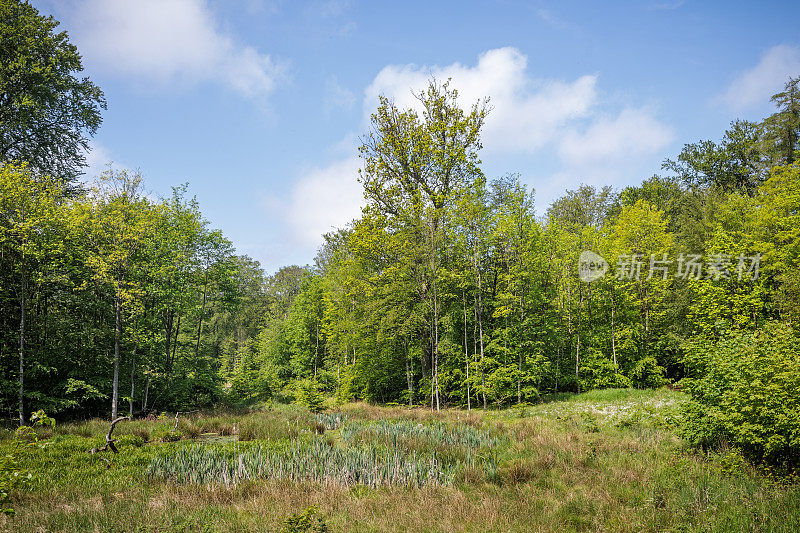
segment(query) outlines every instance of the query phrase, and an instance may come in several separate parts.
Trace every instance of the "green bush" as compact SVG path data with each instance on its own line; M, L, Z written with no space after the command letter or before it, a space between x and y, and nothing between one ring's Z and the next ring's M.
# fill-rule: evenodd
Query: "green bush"
M580 386L582 391L609 388L626 388L630 386L630 379L619 373L612 360L608 358L598 351L592 350L581 360L580 373Z
M35 431L32 427L28 426L20 426L15 430L14 441L21 443L33 443L38 440L37 435Z
M55 427L55 420L47 415L43 410L38 410L31 415L30 420L34 427L48 427L52 428Z
M151 437L153 441L168 442L174 442L179 441L182 437L182 433L179 431L171 429L163 429L152 432Z
M690 377L683 380L683 388L693 397L684 410L685 421L681 429L682 436L696 446L713 448L726 443L739 449L745 457L753 461L792 469L800 465L800 339L788 324L770 323L755 332L737 331L726 334L716 344L704 339L696 339L688 344L685 364Z
M9 454L0 458L0 514L4 514L10 516L14 516L14 511L10 506L11 494L22 489L24 485L30 482L32 475L19 469L16 460L13 455Z
M313 413L318 413L324 409L324 396L321 391L319 385L316 381L308 379L298 380L296 384L296 394L297 402L306 407Z
M655 357L651 356L647 356L638 361L630 373L631 384L635 387L640 389L645 388L657 388L666 384L667 380L664 377L665 369L659 365Z
M280 533L291 533L310 532L323 533L328 531L328 526L320 514L315 506L311 506L298 513L293 514L283 520L283 526Z

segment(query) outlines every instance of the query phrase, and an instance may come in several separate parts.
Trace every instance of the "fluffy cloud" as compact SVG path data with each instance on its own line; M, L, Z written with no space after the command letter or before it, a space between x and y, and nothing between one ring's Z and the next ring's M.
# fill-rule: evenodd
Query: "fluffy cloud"
M800 74L800 48L787 45L778 45L771 48L764 53L756 66L742 73L736 78L722 95L721 100L731 108L739 110L768 101L771 95L779 91L790 76L796 76Z
M527 72L527 57L514 48L499 48L480 54L476 65L471 67L456 63L445 67L389 66L383 68L365 92L364 117L377 106L378 95L386 95L402 108L420 108L414 94L424 88L432 75L441 81L452 77L452 85L458 89L461 105L468 105L486 96L490 98L491 110L481 135L488 153L533 153L549 145L557 148L560 155L569 162L579 160L618 159L620 155L641 154L660 150L670 141L670 130L658 121L648 108L624 108L615 116L601 112L596 75L585 75L571 81L566 81L534 78Z
M267 55L259 53L256 49L236 43L232 37L219 31L213 15L203 0L84 0L78 4L76 10L68 14L81 50L90 62L112 71L135 79L161 83L194 83L213 80L245 96L262 97L270 93L281 76L281 67Z
M625 108L615 117L600 117L583 131L569 131L560 142L559 152L563 160L575 166L591 165L598 161L616 162L619 157L628 157L657 152L671 141L673 134L671 129L655 119L647 109Z
M489 95L491 109L481 136L485 147L484 162L506 167L509 159L513 159L516 168L505 168L533 179L539 201L550 201L569 187L575 187L581 182L618 185L637 180L653 172L653 161L674 137L671 128L659 121L650 107L624 107L608 110L599 93L597 75L585 75L569 81L535 78L527 71L527 57L514 48L499 48L482 53L473 67L457 63L447 66L390 65L380 71L364 92L363 128L377 105L380 94L389 97L401 108L421 108L415 94L424 89L431 75L442 81L452 77L452 87L458 88L460 104L465 107ZM334 227L340 227L358 215L362 200L360 185L356 181L359 159L352 157L339 158L327 167L316 168L302 176L293 190L286 216L297 237L307 245L321 243L320 235ZM542 176L541 158L555 159L556 168ZM350 154L356 153L351 138Z
M492 109L484 129L482 137L487 151L530 152L540 148L558 134L571 121L585 116L596 102L597 96L596 85L598 77L591 75L583 76L571 82L532 79L527 73L527 57L514 48L501 48L488 51L479 56L477 64L473 67L457 63L444 67L388 66L381 70L365 92L364 112L366 116L377 107L379 94L393 100L401 108L419 108L419 103L414 95L426 87L431 76L441 80L452 78L452 86L458 89L460 104L469 105L489 96Z
M295 239L304 246L315 247L322 243L322 235L344 225L359 216L362 203L362 189L357 180L359 164L359 159L354 156L349 158L340 160L326 167L315 168L306 173L295 185L285 213L286 219L292 229Z

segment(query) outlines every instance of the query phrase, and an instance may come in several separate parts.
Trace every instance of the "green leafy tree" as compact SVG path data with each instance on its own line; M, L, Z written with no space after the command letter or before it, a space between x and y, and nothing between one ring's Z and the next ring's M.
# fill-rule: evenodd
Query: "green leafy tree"
M0 161L27 162L32 170L41 174L50 174L66 180L73 180L80 175L85 164L85 152L89 146L87 136L93 135L101 124L100 111L107 106L102 91L87 78L78 77L83 69L80 55L75 46L70 43L66 31L56 32L58 22L51 17L42 16L27 0L1 0L0 5Z
M9 274L16 289L15 299L18 304L18 414L20 427L25 424L25 374L29 332L27 328L29 301L46 278L46 273L53 258L52 252L58 248L59 239L60 201L63 197L63 184L47 176L37 180L27 166L4 165L0 170L0 247L4 261L9 261L10 270Z

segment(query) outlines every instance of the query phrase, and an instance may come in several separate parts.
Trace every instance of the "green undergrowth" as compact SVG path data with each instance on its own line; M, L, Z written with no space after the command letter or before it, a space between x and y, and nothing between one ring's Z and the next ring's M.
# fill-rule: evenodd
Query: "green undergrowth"
M414 530L426 531L593 530L628 531L800 531L800 490L792 478L778 477L748 462L734 448L701 454L684 445L676 431L687 396L665 389L656 391L612 390L545 397L541 403L500 410L446 410L436 414L427 409L350 404L316 415L300 407L275 405L262 411L197 414L178 420L179 439L169 443L159 436L175 427L174 416L153 420L122 421L116 428L120 453L87 453L102 443L109 423L97 420L37 430L35 439L21 443L11 431L0 435L0 457L8 457L8 471L24 475L26 482L12 489L4 506L14 509L14 516L0 516L0 531L278 531L308 523L331 531Z

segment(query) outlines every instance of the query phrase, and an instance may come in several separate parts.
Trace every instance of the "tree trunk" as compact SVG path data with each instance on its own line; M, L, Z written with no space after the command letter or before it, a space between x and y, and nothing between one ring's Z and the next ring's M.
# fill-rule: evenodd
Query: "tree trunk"
M578 318L578 322L576 331L577 335L576 350L576 356L575 367L576 381L578 392L581 392L579 372L580 350L581 337L582 315L583 292L579 283L579 299Z
M470 386L469 377L469 358L467 338L467 321L466 298L465 292L466 291L462 290L463 305L464 321L464 345L465 353L466 375L466 390L468 413L471 411Z
M409 393L409 408L413 407L414 396L413 369L413 361L410 355L408 347L408 342L407 338L403 337L403 341L405 352L407 385Z
M21 276L20 309L19 346L19 377L18 381L19 385L18 412L20 426L25 425L24 396L24 371L25 349L25 339L26 296L27 284L24 269Z
M146 381L145 388L143 394L142 411L143 413L147 413L147 406L149 394L149 390L151 381L151 377L149 376L148 376Z
M202 303L200 312L198 328L196 337L195 350L195 367L197 373L197 368L199 356L199 349L203 323L204 313L207 301L208 270L208 265L206 268L203 291Z
M315 340L315 345L314 366L314 378L318 377L317 376L318 359L319 347L319 319L317 318L315 322L316 323Z
M613 287L612 286L611 299L611 322L612 344L612 348L613 362L615 369L618 369L616 353L615 328L615 303L613 291Z
M112 401L111 420L116 419L118 414L119 376L120 348L121 326L121 301L118 293L115 297L115 329L114 352L114 363L112 389Z
M135 382L135 369L136 359L137 345L134 345L131 362L131 374L130 378L131 386L131 390L129 400L129 416L132 417L133 415L134 404Z
M439 308L437 284L436 247L436 232L438 232L436 225L436 220L431 220L431 269L433 298L434 328L433 363L433 374L435 389L435 405L438 413L440 410L440 400L438 363L439 359Z

